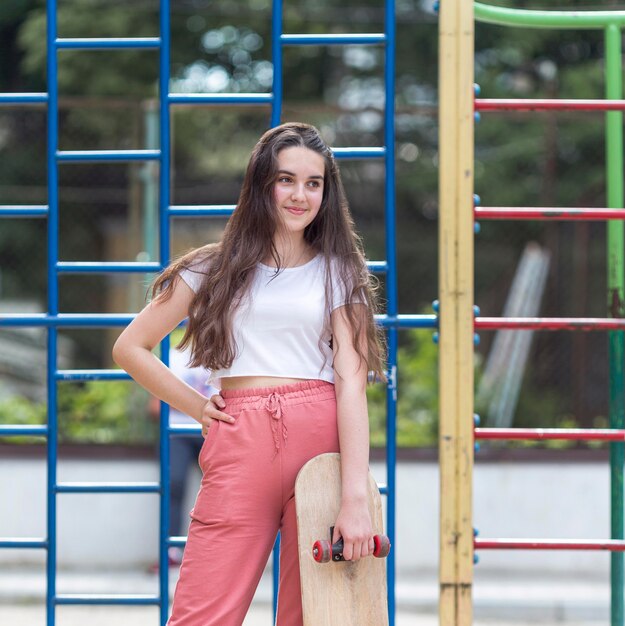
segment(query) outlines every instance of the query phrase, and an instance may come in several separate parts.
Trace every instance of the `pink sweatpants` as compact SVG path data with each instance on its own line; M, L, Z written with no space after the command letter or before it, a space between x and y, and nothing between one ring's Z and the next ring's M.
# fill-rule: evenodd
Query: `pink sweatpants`
M187 543L168 626L241 626L273 546L278 530L281 534L280 573L277 626L302 626L302 617L294 492L294 484L298 472L305 462L318 454L338 451L338 439L334 385L324 381L313 380L277 387L222 391L226 404L224 411L235 418L233 425L219 420L212 423L199 456L203 479L191 516Z

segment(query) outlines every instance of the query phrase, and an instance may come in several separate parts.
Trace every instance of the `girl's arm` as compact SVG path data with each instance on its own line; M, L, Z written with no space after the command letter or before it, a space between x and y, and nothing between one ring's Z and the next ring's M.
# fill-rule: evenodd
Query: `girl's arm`
M231 417L217 410L213 403L176 376L152 351L165 336L174 330L187 315L194 294L190 287L181 279L177 279L173 291L168 299L157 297L143 309L119 337L114 345L112 355L115 362L130 374L133 379L153 395L203 424L203 433L213 419L232 421Z
M333 338L335 381L338 429L341 458L342 488L342 497L341 508L335 526L333 542L342 536L344 543L343 555L346 560L357 560L373 552L372 524L368 507L369 441L369 426L366 394L367 374L367 366L353 346L351 329L344 307L339 307L332 312L331 318ZM363 341L362 349L366 350L366 345Z

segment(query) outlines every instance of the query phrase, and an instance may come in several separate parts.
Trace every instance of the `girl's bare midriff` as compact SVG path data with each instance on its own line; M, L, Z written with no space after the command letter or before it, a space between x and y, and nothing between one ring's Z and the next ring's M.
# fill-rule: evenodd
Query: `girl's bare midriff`
M226 377L221 380L221 388L230 390L233 389L260 388L288 385L301 382L304 379L298 378L275 377L261 376L242 376L240 377Z

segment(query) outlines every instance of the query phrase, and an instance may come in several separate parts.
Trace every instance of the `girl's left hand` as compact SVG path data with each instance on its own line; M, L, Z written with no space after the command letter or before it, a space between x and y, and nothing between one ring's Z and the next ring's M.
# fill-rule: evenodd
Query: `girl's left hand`
M212 395L203 408L200 422L202 426L202 436L206 438L214 420L219 420L224 421L231 424L235 421L233 417L220 410L225 408L226 404L221 395L218 393Z
M352 504L343 503L335 523L332 541L333 545L341 536L343 540L343 557L349 561L356 561L373 553L374 547L372 523L366 500L364 503Z

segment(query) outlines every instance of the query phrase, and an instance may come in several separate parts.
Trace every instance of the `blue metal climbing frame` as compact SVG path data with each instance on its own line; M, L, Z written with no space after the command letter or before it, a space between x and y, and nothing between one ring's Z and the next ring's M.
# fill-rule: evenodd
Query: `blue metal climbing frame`
M395 48L395 0L384 0L385 32L377 34L316 35L283 34L283 0L274 0L272 10L272 58L274 73L272 93L234 94L169 94L170 70L170 0L160 0L160 37L140 38L59 38L57 34L57 0L47 0L47 93L0 93L0 105L47 104L47 174L48 204L44 206L0 206L0 217L47 218L47 313L36 315L3 315L0 321L2 327L41 327L47 329L47 425L37 426L0 425L0 436L35 435L47 437L47 529L45 538L0 538L0 548L38 548L47 550L47 626L55 626L55 606L88 604L115 605L156 605L160 607L160 624L167 622L169 590L167 547L184 545L186 537L170 537L168 529L169 489L169 437L189 433L189 428L169 425L169 407L162 405L160 417L160 482L88 483L57 482L57 381L126 380L129 376L118 370L58 370L57 365L57 336L59 328L123 327L133 319L131 314L64 314L59 311L59 273L143 273L161 271L170 261L170 220L180 216L221 216L230 214L235 206L171 206L170 201L170 105L255 105L271 107L271 126L280 124L282 105L282 55L284 46L371 45L385 47L385 126L383 147L334 149L338 159L383 159L386 167L385 198L386 260L369 262L370 271L386 274L388 312L378 320L387 330L389 347L389 376L387 396L387 485L381 488L387 499L387 521L389 538L395 543L397 355L397 335L399 328L432 328L437 324L434 316L398 315L397 280L395 245L394 82ZM57 497L58 493L151 493L160 494L160 582L158 595L142 594L107 595L103 594L60 594L56 592L57 546ZM60 151L58 143L58 52L65 49L82 50L159 50L159 100L160 148L153 150L112 150ZM160 165L159 232L159 262L66 262L59 260L58 168L60 163L81 162L123 162L156 160ZM390 624L394 624L395 559L393 550L388 560ZM162 359L168 363L169 339L162 342Z

